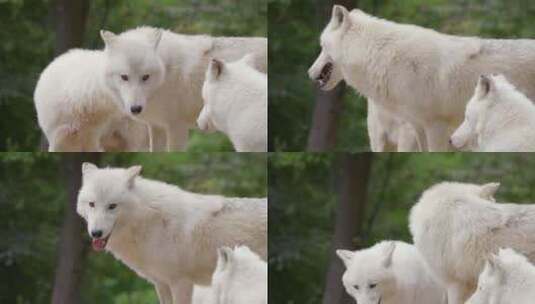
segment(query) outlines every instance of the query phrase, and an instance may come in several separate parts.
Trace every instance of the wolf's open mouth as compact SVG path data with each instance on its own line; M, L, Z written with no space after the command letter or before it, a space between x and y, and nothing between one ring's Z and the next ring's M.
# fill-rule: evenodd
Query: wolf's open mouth
M333 64L329 62L326 64L325 64L321 71L320 75L318 76L317 80L319 84L320 88L325 86L329 81L331 77L333 69Z
M103 238L96 239L92 239L92 246L95 251L100 251L104 250L107 244L109 238L109 234L107 237Z

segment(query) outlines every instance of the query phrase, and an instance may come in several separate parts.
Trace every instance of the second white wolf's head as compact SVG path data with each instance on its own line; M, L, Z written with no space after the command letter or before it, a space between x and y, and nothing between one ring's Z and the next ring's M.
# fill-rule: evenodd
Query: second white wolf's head
M202 130L207 132L218 130L223 132L228 130L228 122L230 114L237 114L228 112L234 109L238 108L245 113L251 104L255 104L256 100L266 96L258 96L263 92L267 90L267 78L264 74L254 69L255 59L253 54L249 54L236 61L228 63L217 59L212 59L206 71L202 92L204 103L203 107L197 121L198 127ZM250 122L253 125L258 122Z
M480 144L481 136L490 130L494 130L497 128L502 127L507 118L505 112L498 109L506 103L522 102L531 104L531 101L519 91L502 75L494 75L484 76L484 75L479 78L474 94L471 98L466 107L464 120L450 138L450 143L459 150L472 142Z
M391 269L393 256L396 247L396 243L392 241L384 241L370 248L358 251L338 250L336 252L347 268L342 278L343 283L346 290L355 300L359 304L379 304L383 301L391 296L395 289L396 281L395 275Z
M500 249L498 255L492 255L487 261L483 270L479 276L477 289L473 295L467 300L466 304L523 303L533 303L533 292L531 292L535 278L535 267L529 262L527 258L511 249L507 249Z
M95 250L101 250L105 249L108 240L112 235L119 218L131 209L130 204L137 202L136 197L132 194L132 190L135 184L135 180L141 170L141 166L134 166L127 169L117 168L107 168L99 169L94 164L88 163L84 163L82 167L82 186L78 194L77 209L78 214L86 220L88 233L93 240L92 245Z
M165 68L162 60L157 51L162 35L162 30L151 28L139 28L119 35L106 31L101 30L101 36L105 44L105 84L115 97L121 101L126 112L136 115L142 113L147 104L147 102L156 89L162 85L165 77Z
M216 269L213 274L212 281L212 295L214 303L223 304L267 304L267 263L262 260L258 255L245 246L239 246L232 249L226 246L217 250L218 256Z

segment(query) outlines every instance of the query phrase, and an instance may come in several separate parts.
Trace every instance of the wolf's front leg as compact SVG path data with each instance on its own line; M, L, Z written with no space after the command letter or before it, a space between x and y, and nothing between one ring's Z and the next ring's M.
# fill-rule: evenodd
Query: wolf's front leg
M419 146L418 141L417 134L412 126L405 122L399 127L398 140L398 147L397 152L423 152Z
M167 148L168 152L177 151L181 151L185 150L187 145L189 133L189 127L185 124L181 123L177 123L173 125L166 128L167 138Z
M460 283L448 283L447 288L447 292L448 304L464 304L465 302L469 297L470 293L464 285Z
M173 300L173 304L191 304L192 300L193 288L193 283L188 280L184 279L177 282L172 286L171 287L171 291Z
M428 148L430 152L444 152L451 151L451 147L448 143L449 137L450 135L448 131L448 126L445 122L439 121L434 121L433 123L426 126L425 131Z
M149 151L152 152L158 152L165 151L165 150L167 143L166 132L162 128L152 125L150 126L149 127L149 137L150 147Z
M160 304L173 304L173 299L170 287L166 284L162 283L154 283L154 285L156 289Z

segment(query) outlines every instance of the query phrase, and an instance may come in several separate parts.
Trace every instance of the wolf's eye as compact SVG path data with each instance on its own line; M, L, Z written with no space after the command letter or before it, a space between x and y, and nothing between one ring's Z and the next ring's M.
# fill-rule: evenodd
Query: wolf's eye
M147 74L142 76L142 81L147 81L149 79L150 75Z
M128 75L122 74L121 77L122 80L124 81L128 81Z
M94 202L89 202L89 206L93 208L94 206Z
M109 210L112 210L116 208L117 206L117 204L109 204L108 207Z
M372 289L376 287L378 285L376 284L369 284L369 288Z
M354 285L354 288L357 290L359 290L359 285Z

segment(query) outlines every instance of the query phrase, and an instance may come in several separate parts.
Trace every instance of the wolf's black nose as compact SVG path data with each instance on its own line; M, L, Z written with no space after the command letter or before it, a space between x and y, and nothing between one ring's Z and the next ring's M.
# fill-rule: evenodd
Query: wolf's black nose
M131 106L131 110L130 108L132 114L137 114L141 113L141 112L143 108L142 106Z
M91 236L94 238L98 238L102 237L102 230L94 230L92 231L91 232Z

